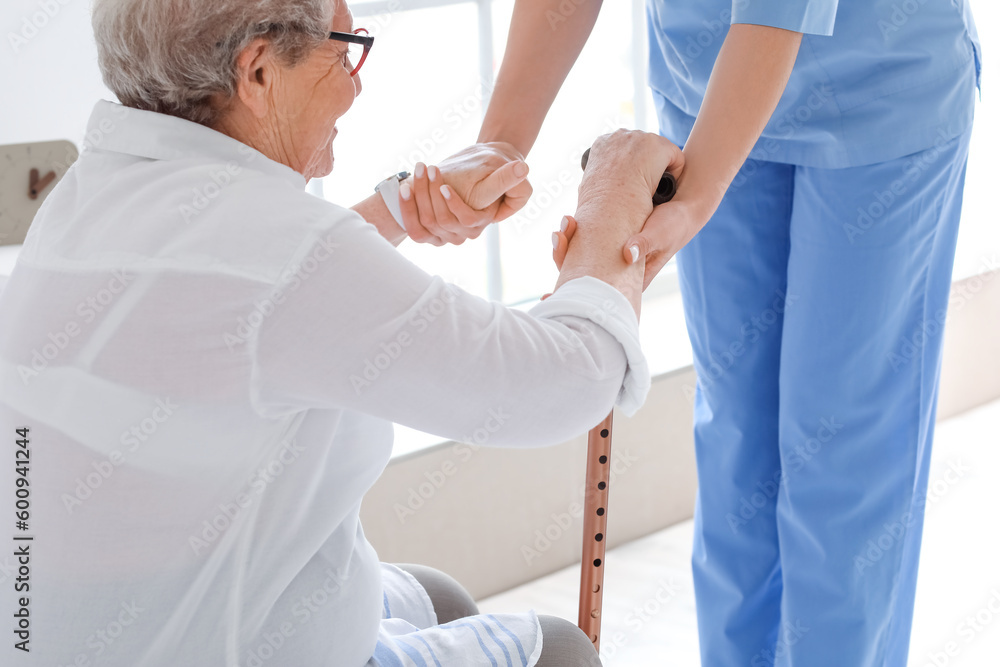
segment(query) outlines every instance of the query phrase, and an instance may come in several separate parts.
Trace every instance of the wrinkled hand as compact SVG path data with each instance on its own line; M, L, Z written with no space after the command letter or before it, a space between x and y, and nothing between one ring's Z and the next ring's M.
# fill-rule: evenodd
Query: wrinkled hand
M682 200L674 200L653 209L652 195L664 171L668 170L678 179L684 168L684 155L678 147L665 138L638 131L620 130L601 137L594 143L580 189L578 216L583 212L592 220L598 220L605 224L626 224L636 231L622 247L623 260L630 264L646 256L643 291L675 251L669 252L664 249L672 246L664 237L685 237L679 247L694 235L686 236L690 225L680 222L689 208ZM553 233L553 260L560 271L578 225L575 217L565 216L559 231ZM630 249L637 246L635 258Z
M693 224L693 207L684 200L682 183L685 157L680 149L664 137L643 132L621 130L599 137L593 145L581 188L577 216L585 209L592 217L594 208L599 209L598 219L615 221L615 205L623 212L617 219L630 225L641 222L641 228L631 227L631 235L621 249L623 260L630 264L645 259L643 291L672 256L693 237L699 227ZM678 181L678 197L653 209L652 196L664 171L669 171Z
M579 188L577 216L586 226L591 219L603 220L610 224L620 224L637 233L652 211L652 196L664 172L668 170L677 177L682 173L685 157L677 146L662 136L641 131L623 129L597 138L591 148L588 164Z
M528 168L519 153L507 143L496 142L473 145L446 159L438 166L415 165L413 176L400 186L400 205L406 230L413 240L438 245L449 243L459 245L467 238L476 238L487 225L507 218L525 205L532 191L527 179Z
M647 288L653 279L678 250L691 240L700 226L696 225L696 219L689 213L690 207L682 200L675 200L655 207L640 233L628 240L623 249L623 254L627 262L632 262L632 256L629 248L633 245L640 245L640 257L645 257L643 291ZM552 233L553 251L553 260L560 271L571 240L577 229L576 219L567 215L563 220L561 230ZM552 294L545 294L543 300Z

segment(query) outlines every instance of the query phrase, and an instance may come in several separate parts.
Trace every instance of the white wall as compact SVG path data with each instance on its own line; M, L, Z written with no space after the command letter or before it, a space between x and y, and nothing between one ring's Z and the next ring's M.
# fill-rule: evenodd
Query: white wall
M91 110L98 99L117 100L101 81L90 22L90 0L1 0L0 5L0 132L0 144L18 143L58 139L67 139L80 146Z

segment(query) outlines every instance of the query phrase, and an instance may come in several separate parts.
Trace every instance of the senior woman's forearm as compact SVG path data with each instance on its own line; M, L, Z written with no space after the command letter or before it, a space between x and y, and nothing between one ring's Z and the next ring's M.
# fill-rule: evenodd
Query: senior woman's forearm
M602 0L517 0L513 13L504 57L479 136L479 142L502 141L510 143L523 155L527 155L536 139L543 121L555 97L592 31L602 5Z
M568 281L585 276L591 276L603 281L618 290L628 301L638 317L640 310L645 263L641 260L631 264L625 263L619 250L627 239L642 227L645 217L640 213L630 213L626 207L612 201L607 206L592 202L581 205L574 217L577 222L577 231L569 247L553 292Z
M360 214L364 220L373 226L381 236L390 242L394 246L398 246L408 235L396 221L386 206L381 195L376 193L350 208Z

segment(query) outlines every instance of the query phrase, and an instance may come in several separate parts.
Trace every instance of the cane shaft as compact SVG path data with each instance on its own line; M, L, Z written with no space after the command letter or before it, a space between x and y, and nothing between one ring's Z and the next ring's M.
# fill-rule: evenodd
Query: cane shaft
M588 454L585 495L583 548L578 625L591 640L598 652L600 648L601 619L603 602L607 520L608 516L608 496L610 488L612 412L588 433Z
M604 420L588 433L588 455L585 496L583 548L578 625L593 642L595 649L600 650L601 618L603 611L604 579L608 509L608 499L610 486L612 429L613 410ZM652 198L654 206L670 201L676 192L677 187L676 178L665 171ZM581 167L586 170L590 151L589 147L582 156Z

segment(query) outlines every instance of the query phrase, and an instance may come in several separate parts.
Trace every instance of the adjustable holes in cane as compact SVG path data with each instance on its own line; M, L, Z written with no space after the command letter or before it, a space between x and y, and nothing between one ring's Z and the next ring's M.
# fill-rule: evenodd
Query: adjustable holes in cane
M607 473L604 474L605 480L598 481L597 486L598 491L606 492L608 485L607 480ZM597 459L602 466L608 463L608 455L602 455ZM605 507L601 506L596 509L597 516L604 517L606 512ZM602 542L604 538L603 532L599 532L594 535L595 542ZM602 558L595 558L592 565L596 568L602 567ZM591 609L591 618L598 618L600 615L600 609ZM603 438L608 438L610 434L609 429L602 429L599 434ZM600 584L595 583L592 590L595 594L599 592L601 588ZM592 642L596 644L598 640L597 634L593 634L591 637Z
M603 491L607 489L607 481L600 481L597 485L598 490ZM607 438L609 435L609 429L603 429L599 432L602 438ZM605 455L601 455L598 460L602 464L607 464L609 458ZM600 507L596 510L597 516L604 516L606 510L602 507ZM595 536L595 541L600 542L603 540L603 533L598 532ZM595 567L599 567L602 563L601 559L595 559L593 563Z

